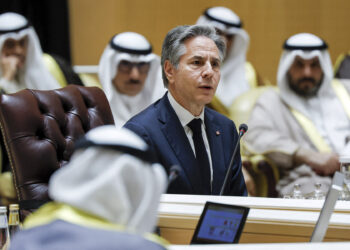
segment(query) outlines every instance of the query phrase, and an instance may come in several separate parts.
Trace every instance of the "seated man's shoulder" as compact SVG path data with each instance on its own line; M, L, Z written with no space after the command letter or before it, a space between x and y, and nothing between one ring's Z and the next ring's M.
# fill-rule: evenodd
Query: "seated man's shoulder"
M135 132L144 138L152 131L156 131L158 127L156 122L158 119L158 115L157 108L158 110L160 103L160 99L142 111L131 118L125 123L123 127L127 128Z
M159 105L159 100L157 101L146 108L142 111L131 118L130 119L126 124L132 122L147 124L157 118L157 114L156 110L158 105Z
M206 109L206 112L212 116L215 116L215 119L218 120L225 122L227 122L232 121L224 115L208 107L204 108Z
M160 250L165 248L157 242L154 242L135 234L131 234L127 232L104 229L89 227L85 227L60 220L57 220L42 226L33 227L27 230L20 231L11 241L11 249L17 250L18 249L57 249L58 246L61 249L141 249L149 249ZM119 242L117 247L114 242Z
M270 88L266 88L266 90L262 92L260 96L257 99L256 103L261 103L274 105L279 102L281 102L281 100L278 88L272 87L268 87Z
M231 127L234 126L234 122L230 119L228 118L224 115L210 108L206 107L206 111L210 116L214 118L215 122L216 123L221 125L219 126L227 126Z

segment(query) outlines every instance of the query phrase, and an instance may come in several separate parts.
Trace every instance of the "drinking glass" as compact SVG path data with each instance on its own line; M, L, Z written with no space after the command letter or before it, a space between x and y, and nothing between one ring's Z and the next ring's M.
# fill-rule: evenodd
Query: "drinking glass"
M343 189L340 195L340 199L343 200L350 200L350 156L340 156L339 160L340 162L340 170L344 175L344 182Z

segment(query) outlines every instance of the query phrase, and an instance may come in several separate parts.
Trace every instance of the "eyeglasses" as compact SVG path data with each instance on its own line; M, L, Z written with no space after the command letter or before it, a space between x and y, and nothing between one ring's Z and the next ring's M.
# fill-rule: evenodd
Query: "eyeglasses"
M17 46L21 47L22 48L26 48L28 45L28 36L26 36L24 37L19 40L14 39L10 38L8 38L5 42L3 46L3 48L8 49L13 49Z
M121 72L126 73L130 73L135 66L141 75L142 74L148 73L150 67L150 63L144 62L134 63L124 60L122 60L119 64L118 68Z

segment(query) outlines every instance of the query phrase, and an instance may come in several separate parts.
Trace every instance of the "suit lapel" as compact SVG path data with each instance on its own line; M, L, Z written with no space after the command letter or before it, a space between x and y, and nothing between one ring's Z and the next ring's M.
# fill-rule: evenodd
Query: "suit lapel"
M166 94L162 99L159 108L159 114L158 119L162 124L161 129L169 144L173 150L178 160L194 191L194 193L201 194L201 183L199 178L200 174L195 166L196 166L196 161L191 147L187 137L183 128L177 116L168 99Z
M225 177L226 171L227 166L225 166L224 150L223 145L223 136L221 128L219 124L217 124L212 114L210 114L206 107L205 112L205 123L207 136L209 143L212 161L213 171L213 183L212 194L219 194L222 185Z

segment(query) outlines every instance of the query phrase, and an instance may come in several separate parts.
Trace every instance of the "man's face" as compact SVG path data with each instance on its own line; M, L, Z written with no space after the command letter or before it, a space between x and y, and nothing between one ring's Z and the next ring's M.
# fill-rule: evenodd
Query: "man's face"
M314 96L317 92L322 82L323 78L323 73L318 57L315 57L307 60L297 56L294 61L289 70L287 76L290 88L298 94L302 96Z
M150 63L143 62L135 63L123 60L119 64L117 69L117 73L112 81L114 85L118 92L125 95L134 96L141 92L144 86L145 81L147 77L150 66Z
M19 40L11 39L13 38L8 38L4 43L1 52L1 57L15 57L18 61L17 65L18 69L23 68L25 61L27 53L28 43L28 36L25 36Z
M177 70L168 60L165 65L165 71L169 82L168 89L174 97L180 104L194 115L198 115L196 111L202 110L205 105L211 102L214 95L220 79L220 62L219 51L215 43L210 39L202 36L191 38L185 42L184 45L186 49L186 53L181 56ZM190 111L195 111L195 113Z

